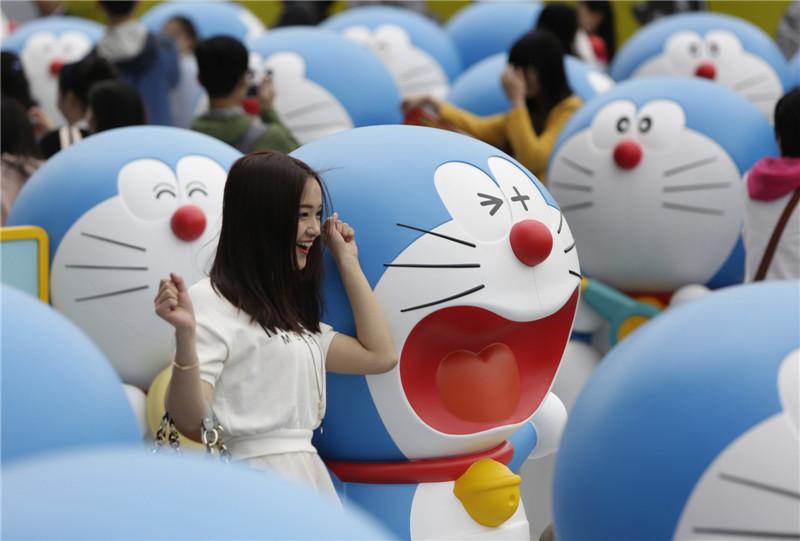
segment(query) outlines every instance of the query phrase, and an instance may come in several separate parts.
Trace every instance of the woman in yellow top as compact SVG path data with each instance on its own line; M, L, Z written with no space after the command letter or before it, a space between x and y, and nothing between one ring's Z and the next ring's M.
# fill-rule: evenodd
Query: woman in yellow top
M511 104L511 111L482 118L429 95L411 97L404 101L403 109L406 113L417 107L430 108L445 121L487 143L507 151L544 183L546 170L552 148L562 128L571 115L582 105L581 99L573 94L566 78L564 67L564 50L555 35L546 30L534 30L521 37L512 47L509 53L508 65L500 75L503 89Z

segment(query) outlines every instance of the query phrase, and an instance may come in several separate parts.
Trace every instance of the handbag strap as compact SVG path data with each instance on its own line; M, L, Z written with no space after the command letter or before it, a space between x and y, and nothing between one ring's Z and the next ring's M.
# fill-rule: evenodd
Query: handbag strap
M794 190L792 196L786 206L777 223L767 246L760 264L753 281L760 281L764 279L772 259L778 243L792 212L800 199L800 187Z

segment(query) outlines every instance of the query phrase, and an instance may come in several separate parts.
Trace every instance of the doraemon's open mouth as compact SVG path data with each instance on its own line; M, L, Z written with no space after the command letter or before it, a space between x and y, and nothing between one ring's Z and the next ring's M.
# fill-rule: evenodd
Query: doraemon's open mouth
M516 424L530 417L542 402L552 383L570 333L579 295L578 288L562 308L550 316L530 322L511 321L485 309L467 306L446 308L430 314L418 323L409 335L401 354L400 375L405 394L417 415L430 427L447 434L471 434L501 426Z

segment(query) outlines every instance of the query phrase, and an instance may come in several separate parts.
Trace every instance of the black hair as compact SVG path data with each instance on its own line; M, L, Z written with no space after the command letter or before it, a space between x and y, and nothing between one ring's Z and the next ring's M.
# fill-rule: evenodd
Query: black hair
M241 157L231 166L224 189L221 227L217 249L209 275L214 289L270 333L277 329L300 332L304 329L318 333L322 307L321 287L323 260L322 240L318 237L312 245L304 267L297 270L296 248L300 203L309 177L319 183L323 196L323 217L329 205L327 191L318 174L302 161L277 151L266 150L254 152Z
M196 29L194 25L188 18L181 16L172 16L166 23L173 22L178 25L181 29L194 44L196 44L198 39L198 35Z
M573 44L578 27L577 16L574 8L565 4L556 3L546 5L540 12L536 26L536 29L543 29L548 30L554 34L559 40L563 49L566 54L574 54Z
M780 137L780 144L781 156L786 157L800 158L800 86L797 86L780 98L776 104L774 111L774 126L776 137Z
M3 95L0 99L0 132L2 136L0 140L0 152L20 156L41 158L42 154L36 139L32 122L28 116L27 110L17 99Z
M605 43L609 61L613 58L617 48L617 33L614 27L614 12L611 7L611 3L607 0L582 0L580 3L587 7L591 12L601 14L603 18L594 33L601 37Z
M101 57L91 55L73 63L65 64L59 72L59 91L62 96L71 91L85 108L88 103L88 96L90 88L96 83L106 80L116 79L119 75L113 63Z
M147 116L146 107L140 93L131 85L121 80L115 79L98 82L90 90L88 96L88 106L92 112L92 132L96 133L114 128L147 124Z
M15 98L26 110L37 105L36 101L31 96L29 84L24 68L18 56L10 51L3 51L0 55L0 87L2 95Z
M136 1L122 0L98 0L98 4L111 15L122 16L131 14L134 10L137 3Z
M215 36L198 42L194 51L198 66L198 77L201 83L211 98L224 97L232 93L238 82L248 69L249 54L244 45L238 40L229 36Z

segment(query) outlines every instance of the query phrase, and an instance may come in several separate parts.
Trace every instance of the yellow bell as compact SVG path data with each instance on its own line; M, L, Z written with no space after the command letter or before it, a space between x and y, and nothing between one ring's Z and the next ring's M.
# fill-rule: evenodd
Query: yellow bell
M482 458L474 463L464 474L455 481L454 493L459 499L467 512L477 523L489 527L496 527L501 525L515 513L519 505L520 499L519 487L521 478L504 465L490 458Z

